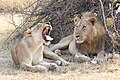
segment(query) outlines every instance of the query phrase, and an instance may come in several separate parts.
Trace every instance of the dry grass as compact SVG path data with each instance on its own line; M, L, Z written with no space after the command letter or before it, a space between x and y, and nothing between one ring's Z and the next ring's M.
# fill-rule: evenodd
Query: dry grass
M10 20L11 22L11 16L8 14L2 14L1 12L0 17L0 80L120 80L120 75L119 77L120 71L120 58L114 59L104 63L100 65L95 65L87 63L78 64L70 65L65 67L61 67L54 71L50 71L46 73L37 73L27 72L17 68L14 64L11 58L10 51L8 48L7 50L3 43L9 35L15 28L14 26L8 23ZM14 8L22 9L26 6L33 2L33 0L0 0L0 9L10 9L16 7ZM14 16L16 24L19 24L21 22L21 18L16 15ZM6 22L7 20L8 22Z
M11 50L5 49L5 47L3 47L3 43L7 36L8 36L8 32L9 34L16 28L10 24L6 22L5 21L5 20L9 21L10 19L10 15L2 15L1 13L0 18L1 19L0 22L1 27L0 32L0 80L120 80L120 75L119 77L120 71L120 59L114 59L100 65L95 65L87 63L77 64L76 62L76 64L65 67L61 67L54 71L50 71L46 73L37 73L27 72L17 68L14 64L11 58L10 51ZM15 19L18 22L20 22L19 17L16 16Z
M23 9L28 6L36 0L0 0L0 10L5 10L5 11L9 10L14 9L20 10Z

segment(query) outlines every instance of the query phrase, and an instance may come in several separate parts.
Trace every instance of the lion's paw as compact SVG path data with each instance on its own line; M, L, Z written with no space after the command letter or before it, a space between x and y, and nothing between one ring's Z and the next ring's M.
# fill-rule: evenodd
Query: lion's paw
M61 63L62 66L66 66L72 64L69 62L65 61Z
M98 53L97 57L95 57L92 61L91 59L91 63L95 64L99 63L97 64L100 64L108 60L109 58L110 60L113 56L113 54L107 53L104 51L102 51Z
M77 53L74 58L76 61L81 62L85 62L90 61L90 58L86 56L79 53Z

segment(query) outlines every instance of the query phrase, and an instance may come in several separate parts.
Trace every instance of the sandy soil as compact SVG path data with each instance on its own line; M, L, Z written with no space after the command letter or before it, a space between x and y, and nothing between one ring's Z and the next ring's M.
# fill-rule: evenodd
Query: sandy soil
M9 23L10 19L11 18L9 14L0 14L0 80L120 80L120 59L118 58L110 60L109 61L104 63L100 65L95 65L87 63L76 64L70 65L66 67L61 67L54 71L50 71L46 73L39 73L27 72L17 68L14 64L11 58L10 51L9 49L5 48L4 43L4 42L9 35L15 28L14 26L13 26ZM15 16L16 23L20 23L20 21L21 21L19 17Z

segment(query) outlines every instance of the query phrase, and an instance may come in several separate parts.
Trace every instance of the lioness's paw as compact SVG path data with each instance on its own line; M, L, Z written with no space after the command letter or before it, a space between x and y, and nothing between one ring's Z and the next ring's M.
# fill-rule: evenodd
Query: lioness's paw
M39 72L47 72L49 70L47 68L43 66L37 65L35 68L36 71L34 72L38 71Z
M49 70L54 70L59 67L58 65L54 63L50 63Z
M71 63L64 60L60 61L61 60L57 60L55 63L60 66L66 66L71 64Z

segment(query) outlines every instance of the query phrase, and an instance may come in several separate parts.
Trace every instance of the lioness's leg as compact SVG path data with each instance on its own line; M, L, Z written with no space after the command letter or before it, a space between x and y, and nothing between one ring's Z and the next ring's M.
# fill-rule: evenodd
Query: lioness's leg
M27 54L27 55L21 56L21 59L19 56L20 66L20 67L24 69L24 70L36 72L46 72L47 70L47 68L43 66L38 64L39 65L35 65L31 64L33 63L33 56L32 58L31 54ZM23 55L25 53L21 54ZM25 52L25 51L24 50L24 52Z
M62 65L66 65L71 64L56 54L52 52L49 48L45 46L45 48L43 52L44 56L45 57L53 60L58 61L58 60L62 62L61 63Z
M57 49L61 49L66 47L69 46L69 45L73 38L73 35L70 35L60 40L60 42L56 44L52 47L50 49L53 51Z
M24 69L24 70L36 72L46 72L47 70L48 69L44 66L38 64L34 65L33 64L33 57L29 54L26 55L28 56L23 56L23 58L20 59L21 63L20 62L20 67ZM21 61L21 59L22 59L22 60ZM21 57L22 57L22 56L21 56Z
M44 66L38 64L34 65L31 63L33 63L33 59L31 55L28 54L27 56L23 56L22 60L19 61L21 61L20 66L22 68L25 70L29 71L38 72L46 72L48 69Z
M21 51L21 50L19 50L20 48L18 49L17 53L18 53L18 56L19 56L19 61L20 61L20 67L23 68L24 70L27 70L27 71L33 71L33 72L44 72L47 71L47 68L41 65L37 64L36 65L33 65L33 59L34 59L33 56L32 52L29 49L28 47L26 47L21 44L22 49L24 52ZM39 62L39 58L38 59L36 59ZM34 55L36 55L34 54ZM34 56L35 57L35 56Z

